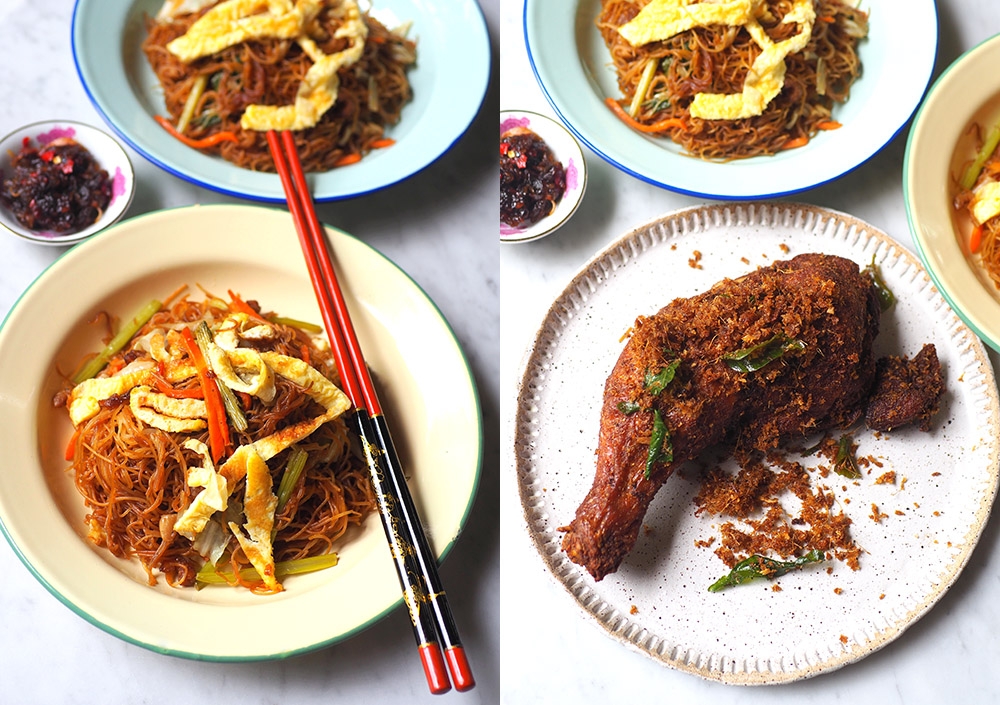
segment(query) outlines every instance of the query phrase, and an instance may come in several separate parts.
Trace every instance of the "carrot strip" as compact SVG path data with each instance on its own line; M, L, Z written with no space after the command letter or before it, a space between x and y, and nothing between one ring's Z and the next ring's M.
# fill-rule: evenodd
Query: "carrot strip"
M230 307L238 312L244 313L249 316L258 320L267 321L264 317L250 306L237 294L231 290L227 290L231 300Z
M614 98L605 98L605 102L615 115L633 129L646 133L662 132L668 129L676 128L685 129L686 126L683 120L679 118L668 118L648 125L638 122L628 114Z
M830 15L825 15L823 16L819 16L815 19L827 23L833 23L837 20L834 16Z
M821 130L831 130L840 128L843 125L837 121L833 120L825 120L816 124L816 127Z
M983 225L981 224L975 226L970 236L969 245L971 253L977 253L981 246L983 230Z
M396 140L391 138L382 138L372 142L369 146L373 149L379 149L388 147L394 145L396 142Z
M807 144L809 140L809 138L805 136L801 136L801 137L789 139L782 147L782 149L792 149L801 147Z
M228 424L226 418L226 413L220 393L210 372L206 361L190 328L184 327L181 332L190 357L195 366L198 378L203 391L208 419L209 443L213 461L217 463L224 456L231 445L231 441Z
M334 167L340 167L356 163L360 161L362 157L360 153L351 153L345 155L334 162Z
M181 133L164 117L159 114L153 117L162 127L174 137L188 146L197 149L202 149L214 146L224 141L238 142L236 134L230 131L224 131L213 134L201 139L194 139L186 136Z
M75 455L75 448L80 435L80 429L75 429L65 450L64 457L65 461L72 462Z

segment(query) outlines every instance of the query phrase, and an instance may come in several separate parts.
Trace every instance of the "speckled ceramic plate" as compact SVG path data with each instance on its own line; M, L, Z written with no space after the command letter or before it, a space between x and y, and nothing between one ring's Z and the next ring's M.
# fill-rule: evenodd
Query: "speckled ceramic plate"
M672 667L728 684L767 684L802 679L852 663L891 642L941 598L963 569L980 535L997 490L1000 425L995 379L983 346L943 300L916 258L886 235L853 217L807 205L754 203L691 208L668 215L629 233L591 260L553 303L527 356L518 396L515 438L518 484L528 530L546 566L584 612L613 638ZM703 292L716 282L807 251L842 255L866 266L874 259L898 302L884 317L875 353L914 355L925 341L935 343L948 386L939 415L930 433L909 428L878 436L867 431L855 432L859 457L871 455L897 474L896 484L875 484L875 472L854 483L835 476L828 483L852 523L851 532L863 552L858 572L834 559L830 575L823 569L792 572L775 583L760 581L712 594L706 588L728 570L710 549L696 547L695 541L718 535L716 518L694 515L695 472L676 474L662 487L647 516L637 544L617 572L596 583L561 551L559 528L569 523L592 482L603 385L622 348L621 339L638 314L651 314L674 298ZM870 517L873 502L887 516L877 523Z
M62 385L61 371L73 369L85 353L100 349L101 328L90 323L101 310L128 317L151 299L165 296L182 283L216 292L232 289L270 309L299 320L322 321L289 213L283 210L242 205L205 205L154 212L125 221L72 249L39 276L13 307L0 328L0 424L4 429L5 472L0 472L0 529L25 565L52 594L84 618L113 635L161 653L205 660L237 661L288 657L343 640L402 605L401 592L379 518L373 515L336 545L340 563L330 569L285 579L283 593L266 597L233 588L174 589L161 580L151 587L137 560L120 560L86 540L85 508L63 456L73 429L64 410L53 407L52 396ZM444 557L460 533L478 486L482 449L481 415L474 380L451 329L431 300L402 270L372 248L341 231L327 229L328 240L361 346L376 380L415 501L437 555Z

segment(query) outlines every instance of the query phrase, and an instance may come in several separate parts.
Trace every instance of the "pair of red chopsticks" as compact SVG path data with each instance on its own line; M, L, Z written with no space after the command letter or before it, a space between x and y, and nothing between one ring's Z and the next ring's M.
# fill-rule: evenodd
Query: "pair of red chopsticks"
M436 559L429 546L410 494L342 294L298 156L292 132L269 131L267 140L284 189L345 391L354 404L353 420L367 458L383 525L409 612L429 688L434 695L447 692L453 683L458 691L470 690L475 683L437 571Z

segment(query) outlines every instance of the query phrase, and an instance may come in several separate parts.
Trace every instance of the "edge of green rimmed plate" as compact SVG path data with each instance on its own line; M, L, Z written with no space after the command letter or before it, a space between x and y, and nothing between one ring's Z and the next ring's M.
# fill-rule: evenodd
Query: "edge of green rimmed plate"
M137 637L107 623L74 602L72 598L54 585L38 567L34 565L15 540L1 513L0 531L16 556L40 584L60 602L86 621L107 633L124 641L157 653L193 660L216 662L255 662L284 659L322 649L346 640L372 626L403 605L402 595L383 609L352 628L326 639L317 640L297 648L265 653L238 655L207 653L168 647ZM455 535L439 550L438 561L443 562L450 554L467 523L478 492L482 476L484 445L484 433L481 400L471 365L451 326L437 305L411 276L390 259L374 248L352 235L334 227L326 226L327 230L354 241L390 266L405 278L424 299L447 333L455 351L464 364L464 374L476 414L475 418L477 450L470 491L460 514ZM73 252L99 246L100 238L94 238L69 249L44 269L21 293L0 322L0 340L12 315L26 298L60 268L66 260L73 257ZM252 208L274 212L280 209L257 204L214 204L208 205L180 206L146 213L122 221L108 229L109 233L127 226L134 226L142 220L160 217L173 212L192 209L207 210L211 209L228 210Z

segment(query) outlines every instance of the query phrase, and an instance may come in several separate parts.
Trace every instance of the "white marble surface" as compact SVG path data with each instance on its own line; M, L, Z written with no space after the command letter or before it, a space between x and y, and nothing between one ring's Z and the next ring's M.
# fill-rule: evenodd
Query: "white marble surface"
M496 703L499 699L499 532L495 518L498 501L498 347L499 285L493 229L497 212L497 167L491 108L497 104L498 0L480 0L491 35L493 74L482 112L457 147L419 175L378 194L320 207L320 219L363 239L405 269L438 305L462 344L479 385L486 432L483 474L469 523L441 570L478 684L474 690L435 698L427 691L406 614L401 608L359 635L324 650L284 661L246 664L206 663L159 655L117 639L86 622L54 598L31 575L4 540L0 544L0 702L32 704L241 703L390 703L441 702ZM0 75L0 131L4 133L39 119L73 119L103 127L75 73L69 38L73 3L68 0L0 0L0 41L5 63ZM139 185L128 216L180 205L237 201L179 181L131 152ZM5 316L34 278L63 252L5 235L0 236L0 316ZM15 471L0 462L0 471Z
M501 508L503 580L501 589L503 699L504 703L636 703L662 701L673 703L828 703L855 702L888 704L989 703L1000 700L1000 684L995 675L1000 652L997 627L1000 622L1000 530L993 516L960 579L933 609L892 643L852 666L794 684L762 687L727 686L676 671L618 644L582 613L569 593L551 577L528 538L517 492L512 450L514 397L521 360L549 305L575 273L599 250L637 225L675 209L701 202L648 185L615 170L589 151L589 190L573 221L552 236L532 244L501 247L501 407L502 439ZM905 130L878 156L841 180L789 198L854 214L911 247L901 188ZM501 0L501 109L530 109L554 116L532 75L523 41L522 0ZM934 77L961 53L1000 30L1000 8L994 0L939 0L940 41ZM883 21L907 21L901 17L879 17ZM878 10L878 0L866 3Z

